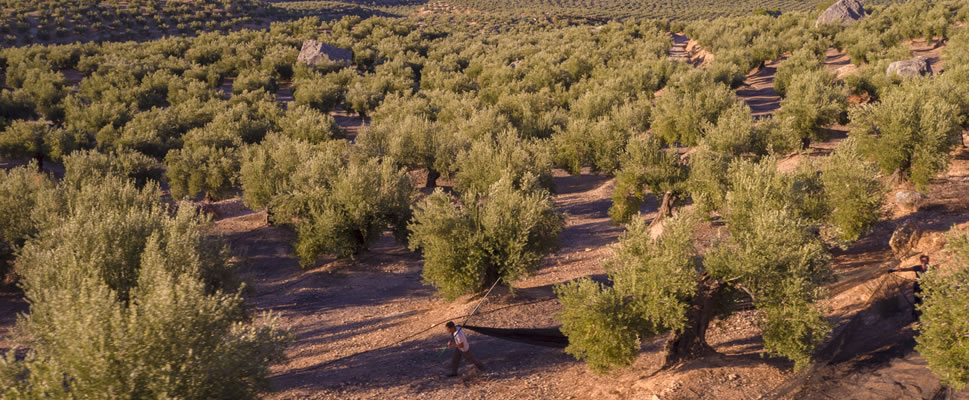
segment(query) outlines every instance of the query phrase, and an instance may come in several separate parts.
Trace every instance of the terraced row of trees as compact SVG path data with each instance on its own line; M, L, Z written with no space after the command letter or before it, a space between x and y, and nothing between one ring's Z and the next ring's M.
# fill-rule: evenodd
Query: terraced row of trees
M304 19L268 29L136 43L79 44L8 49L0 53L6 85L0 93L0 154L63 163L67 172L61 181L36 172L39 164L12 170L0 178L0 201L2 222L6 255L34 308L21 324L34 342L25 362L9 357L0 370L6 393L59 396L61 389L83 394L103 385L121 396L246 397L264 389L265 368L286 338L271 323L248 325L221 246L201 234L204 221L183 204L175 214L162 203L157 181L167 183L173 200L242 196L248 207L267 210L271 221L295 232L293 247L303 266L316 266L321 255L356 257L386 231L424 256L424 278L448 299L475 292L498 280L507 286L535 269L554 248L564 221L552 203L554 166L576 173L585 168L617 178L611 217L630 227L608 269L612 286L583 280L558 286L568 350L598 370L629 364L639 350L638 340L672 330L670 362L705 352L704 333L717 305L745 298L759 309L766 350L804 366L830 329L817 305L831 276L828 249L859 238L877 218L886 176L893 173L920 186L945 168L958 131L969 115L965 87L969 72L956 67L937 77L886 81L875 103L848 109L849 83L836 80L799 53L784 86L785 100L776 117L756 120L730 89L741 75L762 62L805 47L816 54L860 26L840 31L813 29L811 13L698 22L686 28L717 56L707 70L668 60L670 24L641 20L592 26L520 25L494 35L384 18ZM823 162L780 173L777 159L823 137L825 127L838 120L851 123L852 136ZM297 65L295 59L303 39L315 39L353 50L353 64ZM664 232L656 238L637 212L646 194L663 198ZM371 121L367 130L350 139L329 113L338 106ZM205 309L192 324L166 342L152 339L156 328L183 319L187 309ZM714 220L725 224L723 240L698 250L693 234ZM966 15L956 2L923 7L953 23ZM129 359L139 367L129 380L99 363ZM281 105L275 92L283 85L292 87L294 102ZM964 45L947 47L946 60L967 58ZM194 363L213 347L228 356ZM69 83L62 71L78 71L84 79ZM80 286L84 302L64 305ZM191 375L196 386L170 387ZM101 319L85 319L77 307L83 306ZM417 174L433 189L417 191ZM164 369L150 362L197 368ZM130 193L109 202L96 196ZM158 319L134 318L153 309ZM103 337L113 338L110 346L94 346ZM107 243L124 239L116 254ZM694 206L672 217L690 199ZM231 77L231 94L221 90ZM82 328L98 335L76 336Z
M825 8L833 2L825 1L770 0L766 1L729 1L692 0L673 2L654 0L636 0L632 1L610 0L583 1L567 0L530 0L510 1L488 0L455 0L440 3L459 9L469 9L481 13L495 14L511 18L517 17L523 20L553 17L573 17L606 20L636 18L648 18L679 21L690 21L700 19L713 19L719 17L755 14L782 13L797 11L807 11ZM865 4L886 4L891 2L885 1L870 1Z
M2 0L0 4L0 46L19 46L37 43L63 43L108 40L112 41L143 40L169 35L186 35L209 31L222 31L238 28L248 24L260 24L273 15L271 7L266 2L250 0L134 1L50 0Z

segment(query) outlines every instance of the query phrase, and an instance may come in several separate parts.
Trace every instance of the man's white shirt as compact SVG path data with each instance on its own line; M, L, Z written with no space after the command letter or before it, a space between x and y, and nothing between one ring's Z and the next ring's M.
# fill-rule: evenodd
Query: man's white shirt
M462 351L469 351L470 345L463 331L462 327L458 326L456 331L453 335L455 344L456 346L463 345L463 347L458 348Z

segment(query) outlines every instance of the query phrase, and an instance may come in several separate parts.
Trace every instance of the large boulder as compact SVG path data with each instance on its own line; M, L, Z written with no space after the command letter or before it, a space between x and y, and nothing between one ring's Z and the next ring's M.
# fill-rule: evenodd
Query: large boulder
M906 221L894 231L890 239L889 244L896 256L903 257L918 244L923 232L921 227L913 218Z
M915 77L930 74L931 70L925 58L920 56L909 60L898 61L891 63L887 69L886 73L889 77L895 74L902 77Z
M314 66L322 64L334 63L338 63L346 65L350 65L353 58L353 51L333 46L313 40L307 40L303 42L301 51L298 56L297 62L304 62L310 66Z
M848 26L865 17L866 13L860 0L839 0L822 12L816 21L815 27L823 25L835 25Z

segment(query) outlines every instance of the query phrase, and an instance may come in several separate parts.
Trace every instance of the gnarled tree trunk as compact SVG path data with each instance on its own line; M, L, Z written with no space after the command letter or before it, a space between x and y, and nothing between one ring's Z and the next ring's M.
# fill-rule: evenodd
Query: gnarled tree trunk
M714 351L706 342L705 335L714 314L714 302L717 293L722 287L721 282L704 276L699 283L697 292L687 313L686 328L681 332L674 334L666 344L666 354L665 367L670 367L682 361L696 358Z
M657 212L657 216L650 222L650 226L660 223L665 219L673 216L673 210L674 204L676 200L676 195L672 192L668 191L664 193L662 198Z
M428 168L428 173L426 182L425 187L431 189L435 188L437 179L441 176L441 173L432 168Z

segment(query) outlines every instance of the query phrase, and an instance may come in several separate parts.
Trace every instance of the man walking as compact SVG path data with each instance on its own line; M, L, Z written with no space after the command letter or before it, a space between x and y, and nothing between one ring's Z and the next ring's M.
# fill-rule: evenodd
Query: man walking
M451 377L456 376L462 358L463 358L475 365L480 370L484 371L484 365L475 359L470 352L470 345L463 331L462 327L457 326L450 321L445 324L447 330L452 336L453 340L448 342L448 347L455 348L451 361L451 369L447 376Z
M912 267L899 269L889 269L888 272L907 272L911 271L916 273L916 279L913 286L913 295L914 299L913 310L913 316L918 319L919 313L917 306L922 303L922 290L919 281L920 277L929 269L929 257L923 254L920 258L920 264Z

